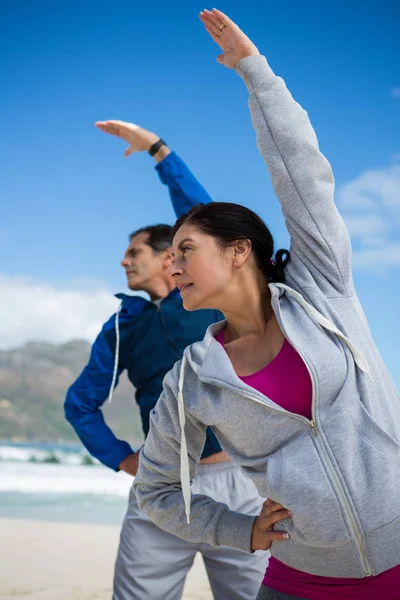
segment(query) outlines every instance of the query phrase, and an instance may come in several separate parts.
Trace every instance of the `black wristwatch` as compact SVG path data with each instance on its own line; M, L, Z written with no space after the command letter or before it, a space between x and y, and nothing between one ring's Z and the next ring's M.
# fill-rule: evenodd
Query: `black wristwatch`
M167 145L165 141L160 138L160 139L151 146L148 152L149 152L150 155L153 156L159 151L162 146L166 146Z

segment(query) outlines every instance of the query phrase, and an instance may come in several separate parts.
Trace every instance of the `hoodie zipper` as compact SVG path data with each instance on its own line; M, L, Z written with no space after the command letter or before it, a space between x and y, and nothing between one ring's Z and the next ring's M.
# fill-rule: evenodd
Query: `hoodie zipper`
M318 432L316 417L316 407L315 380L306 360L300 350L290 341L283 323L280 307L278 301L278 314L277 316L280 327L285 337L298 353L302 359L308 371L312 385L312 397L311 420L273 405L272 403L268 403L267 406L279 412L284 412L289 416L307 424L310 429L315 441L324 457L327 471L330 475L331 481L333 486L336 490L341 501L345 514L353 532L366 577L372 576L372 572L357 523L353 511L337 473L322 439ZM260 404L266 406L266 403L250 393L244 393L245 396ZM221 386L221 381L213 378L201 378L203 382L217 383ZM235 386L225 385L225 387L237 389Z
M177 361L180 360L181 357L168 329L165 322L163 315L162 316L161 306L156 306L157 311L159 314L162 326L166 335L168 341Z
M330 475L331 480L336 488L346 515L354 534L355 541L359 551L366 577L372 576L372 571L368 559L359 528L351 506L344 489L321 436L318 436L316 417L316 407L315 380L308 364L300 350L294 343L290 341L285 328L283 322L279 301L277 303L279 320L281 328L287 340L291 343L302 359L308 371L312 385L312 406L311 411L312 415L312 419L308 421L313 435L313 436L319 440L315 442L321 450L324 457L327 469Z

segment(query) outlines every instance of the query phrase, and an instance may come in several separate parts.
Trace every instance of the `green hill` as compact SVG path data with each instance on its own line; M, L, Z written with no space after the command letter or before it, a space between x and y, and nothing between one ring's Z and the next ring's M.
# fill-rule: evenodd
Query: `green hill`
M19 441L78 441L74 431L64 417L63 406L66 391L88 361L91 346L84 340L74 340L67 343L57 345L46 343L31 342L19 348L8 350L0 350L0 439ZM134 389L124 374L113 396L112 404L104 404L104 413L107 422L118 437L125 439L136 445L143 440L139 411L134 399Z

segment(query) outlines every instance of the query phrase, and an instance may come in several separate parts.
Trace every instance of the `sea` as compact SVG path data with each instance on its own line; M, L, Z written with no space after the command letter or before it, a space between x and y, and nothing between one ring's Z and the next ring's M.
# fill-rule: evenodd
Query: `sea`
M91 458L81 446L54 444L0 442L0 517L70 522L105 524L121 524L126 511L129 492L133 481L132 477L123 472L116 473Z

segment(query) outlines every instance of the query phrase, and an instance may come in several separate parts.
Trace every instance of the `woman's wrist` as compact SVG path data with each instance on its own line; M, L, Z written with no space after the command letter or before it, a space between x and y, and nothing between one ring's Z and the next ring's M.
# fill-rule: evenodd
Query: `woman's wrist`
M235 71L239 67L241 62L248 58L255 57L259 56L258 57L262 56L258 50L255 52L250 52L246 54L243 54L237 63L235 67Z

